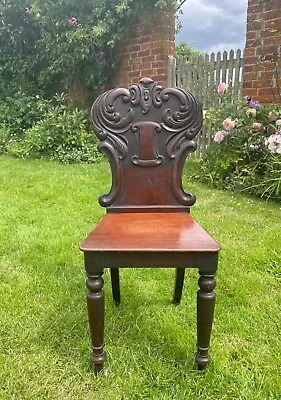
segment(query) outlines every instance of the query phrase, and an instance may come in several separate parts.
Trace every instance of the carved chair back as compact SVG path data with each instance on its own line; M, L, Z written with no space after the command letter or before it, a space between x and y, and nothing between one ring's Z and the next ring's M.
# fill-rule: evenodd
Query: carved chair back
M102 206L107 207L107 212L133 212L187 210L196 201L193 194L184 192L182 185L182 170L187 155L196 149L196 144L193 139L202 127L202 110L200 105L190 93L176 88L163 88L155 84L151 78L144 78L136 85L132 85L129 89L121 88L110 90L99 96L94 103L91 112L94 131L100 141L98 147L108 158L111 166L112 176L112 185L108 194L100 196L99 201Z

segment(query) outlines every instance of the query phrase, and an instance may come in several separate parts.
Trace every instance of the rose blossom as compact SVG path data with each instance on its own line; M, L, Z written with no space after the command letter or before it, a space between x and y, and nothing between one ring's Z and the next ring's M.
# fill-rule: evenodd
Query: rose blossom
M276 111L272 111L270 112L269 112L268 116L269 120L274 121L278 120L279 116L279 113Z
M218 86L217 91L219 95L222 94L227 90L228 86L226 83L220 83Z
M265 145L267 145L270 152L275 153L281 154L281 135L277 134L272 134L269 138L265 140Z
M251 127L250 129L253 131L258 132L258 131L262 131L263 127L264 126L260 123L256 122L254 122Z
M236 123L237 122L233 121L229 118L228 118L223 121L223 125L224 129L228 130L229 131L230 131L235 127Z
M220 131L216 132L216 133L214 137L214 141L217 143L221 143L223 140L225 135L221 132L223 131Z
M246 114L248 118L253 117L255 118L257 113L256 109L254 108L249 108L246 110Z

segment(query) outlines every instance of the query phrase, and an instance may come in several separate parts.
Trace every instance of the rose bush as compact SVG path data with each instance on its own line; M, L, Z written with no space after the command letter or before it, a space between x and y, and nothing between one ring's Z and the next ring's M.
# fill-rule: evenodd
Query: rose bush
M211 125L214 133L213 139L200 166L200 178L220 188L243 191L267 198L281 199L281 105L263 106L250 97L234 100L231 94L231 90L223 82L217 89L219 100L219 107L207 110L204 122L207 126Z

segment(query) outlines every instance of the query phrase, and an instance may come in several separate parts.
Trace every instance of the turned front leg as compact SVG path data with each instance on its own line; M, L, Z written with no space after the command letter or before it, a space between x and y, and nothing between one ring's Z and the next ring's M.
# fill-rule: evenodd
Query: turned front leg
M94 365L96 373L102 370L103 366L106 357L103 347L104 349L104 295L103 288L104 282L102 277L103 271L94 275L88 275L87 273L88 278L86 282L86 285L88 289L87 298L90 331L93 351L90 358L91 361Z
M215 274L204 274L200 272L200 277L198 283L200 288L197 293L197 349L196 360L199 369L204 369L210 361L210 356L208 351L210 346L210 339L213 319L215 302L215 292L213 291L216 285Z

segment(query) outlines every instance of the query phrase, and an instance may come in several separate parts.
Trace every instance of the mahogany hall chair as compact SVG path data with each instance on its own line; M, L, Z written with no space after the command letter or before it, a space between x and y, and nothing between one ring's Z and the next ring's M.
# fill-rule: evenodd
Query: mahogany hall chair
M190 215L190 208L195 202L195 196L184 191L182 185L182 172L186 156L195 150L196 145L193 139L202 127L202 109L191 93L175 88L163 88L157 85L149 78L142 78L139 83L127 89L123 88L114 89L102 94L94 103L91 112L94 131L99 139L99 150L109 158L112 174L112 185L109 193L99 197L100 206L106 207L107 213L80 246L84 256L88 290L87 299L91 338L93 350L91 356L96 372L101 370L106 357L104 350L104 298L102 274L105 267L110 268L113 294L113 299L116 304L120 304L119 267L147 268L172 267L176 268L176 276L173 303L178 304L181 300L185 268L197 267L200 275L197 296L197 350L196 359L199 369L203 369L210 361L209 348L215 301L215 275L217 268L219 245Z

